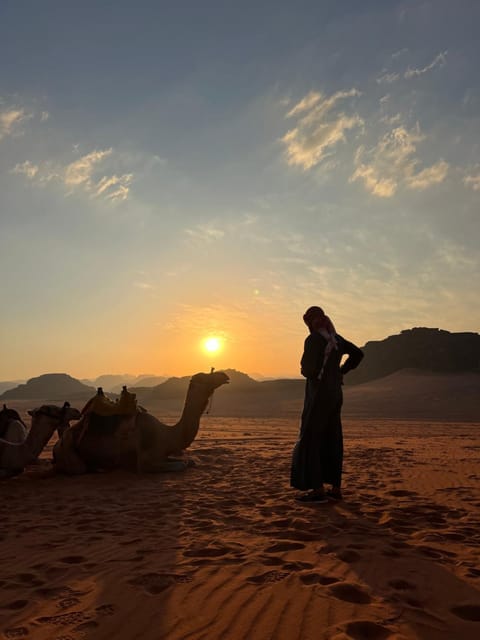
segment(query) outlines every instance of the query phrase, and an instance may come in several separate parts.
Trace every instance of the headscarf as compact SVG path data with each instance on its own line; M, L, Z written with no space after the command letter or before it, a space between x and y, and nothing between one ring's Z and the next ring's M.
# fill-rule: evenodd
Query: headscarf
M321 380L326 363L331 352L338 349L336 338L336 330L331 320L319 306L313 306L308 308L303 317L304 321L311 333L319 333L327 342L321 370L317 378Z

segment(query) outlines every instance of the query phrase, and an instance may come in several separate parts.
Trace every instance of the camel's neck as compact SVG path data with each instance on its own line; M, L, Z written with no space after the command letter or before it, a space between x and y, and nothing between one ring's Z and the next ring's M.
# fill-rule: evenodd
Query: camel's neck
M6 469L15 470L20 470L37 459L43 449L49 440L56 428L56 424L52 424L44 418L40 418L32 420L32 426L26 437L23 441L12 441L4 440L2 443L1 465Z
M196 390L190 388L187 393L184 409L181 417L175 428L178 432L178 449L186 449L193 442L198 432L200 423L200 419L207 406L209 399L204 393L200 393Z
M42 416L37 419L32 419L32 425L26 438L25 445L28 452L32 459L36 459L40 454L54 433L58 425L57 421L50 420L46 416Z

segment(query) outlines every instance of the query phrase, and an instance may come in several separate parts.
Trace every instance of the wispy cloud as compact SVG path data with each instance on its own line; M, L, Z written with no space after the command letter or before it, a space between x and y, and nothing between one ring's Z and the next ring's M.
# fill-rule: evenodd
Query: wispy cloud
M475 191L480 191L480 170L476 175L472 174L468 175L463 178L463 183L468 187L469 187Z
M128 198L133 177L132 172L120 175L107 173L106 160L113 158L113 148L103 150L95 150L65 165L55 164L48 162L34 164L28 160L15 166L11 172L15 174L22 174L39 186L55 181L60 183L67 189L67 195L77 192L84 192L95 198L99 198L114 202L122 201Z
M417 127L409 131L403 126L397 127L385 134L373 149L367 150L362 146L357 151L355 159L356 168L349 181L363 180L366 189L376 196L389 198L394 195L401 184L410 189L425 189L431 185L438 184L444 180L448 172L449 165L444 160L440 160L431 166L417 171L419 160L416 156L417 145L425 139L417 123Z
M338 103L360 95L356 88L348 91L340 91L328 97L316 92L310 92L301 100L286 114L287 118L299 117L295 127L286 133L282 140L286 147L286 157L288 165L301 167L306 171L322 162L333 150L338 143L346 140L346 132L363 125L363 121L357 113L348 114L337 110Z
M431 70L437 66L443 67L446 63L446 57L448 52L445 51L440 53L435 57L431 63L422 68L408 68L406 72L404 73L404 77L407 79L420 76L426 73Z
M441 183L446 178L449 168L449 164L442 159L430 167L426 168L415 174L406 176L406 183L409 188L421 190L425 189L433 185Z
M382 71L381 75L376 78L376 82L379 84L390 84L394 82L400 78L400 74L395 72L388 72L384 70L385 71Z
M23 163L19 163L12 169L12 173L17 174L22 174L31 179L33 179L37 174L39 170L38 165L34 165L31 161L26 161Z
M198 241L205 242L211 242L216 241L222 239L225 235L225 231L208 223L195 226L197 227L189 228L185 229L185 233L191 238Z
M391 54L391 58L394 59L396 59L408 52L408 48L403 48Z
M27 113L24 108L8 108L0 111L0 140L7 136L19 133L21 124L32 117L31 113Z

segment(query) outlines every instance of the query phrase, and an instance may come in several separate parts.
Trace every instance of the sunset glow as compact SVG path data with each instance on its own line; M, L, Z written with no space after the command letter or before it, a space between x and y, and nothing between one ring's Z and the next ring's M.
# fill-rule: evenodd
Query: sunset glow
M297 377L306 329L301 316L310 305L321 305L340 333L360 346L413 327L439 327L453 332L480 331L480 216L480 86L478 70L480 2L408 2L404 0L349 2L264 3L197 2L165 3L148 1L115 3L115 20L109 3L30 3L27 18L20 3L5 2L0 21L0 50L5 61L0 80L0 268L4 306L0 336L0 380L22 380L50 372L64 372L80 379L110 373L183 375L220 365L272 377Z

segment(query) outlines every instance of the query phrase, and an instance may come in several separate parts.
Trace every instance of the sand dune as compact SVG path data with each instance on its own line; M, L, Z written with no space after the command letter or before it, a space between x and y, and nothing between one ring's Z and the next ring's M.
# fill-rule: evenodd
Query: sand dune
M120 639L168 640L371 639L473 640L480 637L480 425L346 420L345 502L325 505L300 505L288 485L289 458L297 430L297 420L206 418L190 455L197 465L182 474L150 476L116 473L69 478L50 475L47 450L41 464L17 479L1 483L0 553L2 562L0 616L0 630L4 638L29 638L40 640Z

